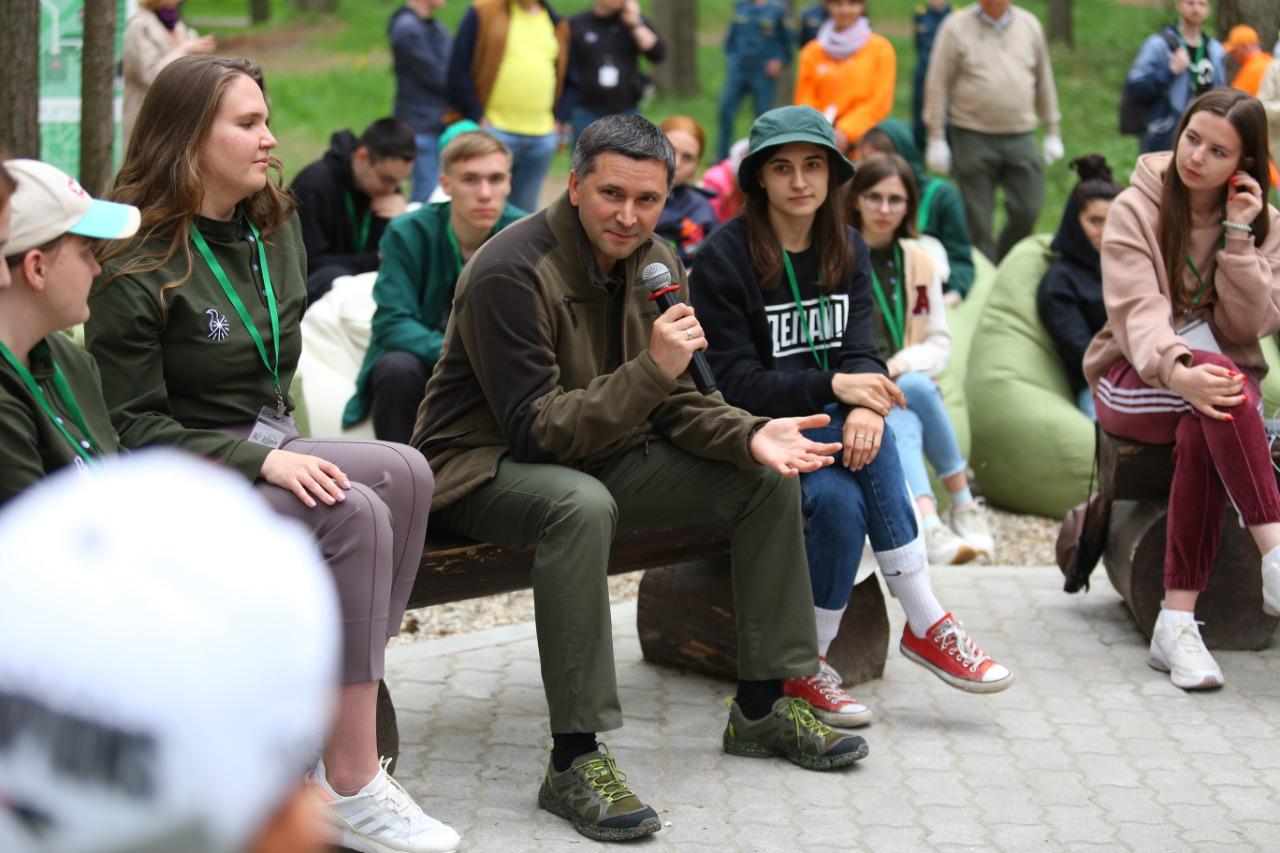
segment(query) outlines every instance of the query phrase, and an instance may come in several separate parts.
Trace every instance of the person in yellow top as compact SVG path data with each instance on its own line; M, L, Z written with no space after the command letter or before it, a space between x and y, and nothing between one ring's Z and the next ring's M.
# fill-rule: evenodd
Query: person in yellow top
M1261 49L1259 36L1256 30L1249 25L1241 24L1230 29L1228 39L1223 46L1225 52L1229 54L1238 65L1239 70L1231 82L1231 87L1257 97L1263 78L1272 62L1272 56Z
M569 49L569 25L545 0L476 0L461 19L451 53L447 81L447 97L452 107L464 118L477 122L506 145L512 154L511 203L525 211L539 210L542 185L561 138L567 133L576 98L566 91Z
M865 13L865 0L825 0L828 18L819 29L816 37L800 51L794 102L822 111L835 127L836 144L844 152L855 144L864 132L889 116L893 105L896 58L893 46L885 37L873 32Z

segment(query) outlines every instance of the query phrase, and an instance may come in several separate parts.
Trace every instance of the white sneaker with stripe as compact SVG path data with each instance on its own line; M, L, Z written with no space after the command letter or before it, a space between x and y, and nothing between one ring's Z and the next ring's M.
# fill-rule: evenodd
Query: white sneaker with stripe
M460 837L453 829L426 814L401 785L385 769L391 760L383 759L377 775L358 792L349 796L338 795L328 784L323 761L319 762L311 778L321 802L329 831L329 842L363 853L453 853L460 843Z

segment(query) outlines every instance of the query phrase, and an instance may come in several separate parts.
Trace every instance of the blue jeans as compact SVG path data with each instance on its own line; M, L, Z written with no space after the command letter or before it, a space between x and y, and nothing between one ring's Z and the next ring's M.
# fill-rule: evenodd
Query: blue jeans
M505 144L512 152L512 168L511 191L508 202L526 212L534 212L541 208L540 200L543 182L558 147L558 140L555 132L540 136L534 136L510 133L491 127L488 131Z
M617 112L599 112L582 107L576 107L571 117L572 144L576 145L577 140L588 125L595 121L608 115L620 114L633 115L639 115L639 109L633 108Z
M413 183L410 201L425 203L438 184L439 134L415 134L417 153L412 172Z
M905 396L908 406L906 410L894 407L886 419L896 435L903 472L914 497L934 496L925 464L926 457L940 479L956 474L964 470L966 466L955 432L943 403L941 392L932 380L923 373L913 372L900 375L895 381Z
M729 149L733 142L734 122L740 101L749 93L753 96L754 118L773 108L777 85L776 79L770 77L762 70L744 71L730 64L719 103L719 136L716 163L728 157Z
M850 471L841 464L839 451L834 464L800 476L806 552L815 607L836 611L847 604L863 551L865 537L869 536L874 551L883 552L909 545L918 536L914 513L904 481L893 431L886 427L880 449L873 461L858 471ZM825 409L832 419L828 426L804 432L811 440L823 442L841 442L844 417L838 406L833 404Z

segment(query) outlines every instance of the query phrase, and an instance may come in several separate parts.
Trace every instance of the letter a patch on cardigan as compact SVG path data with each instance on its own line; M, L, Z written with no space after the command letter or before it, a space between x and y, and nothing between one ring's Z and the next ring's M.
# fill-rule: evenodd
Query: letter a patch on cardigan
M204 312L209 318L209 328L208 335L209 339L218 342L224 341L229 337L230 331L230 325L225 315L220 314L216 309L210 308Z

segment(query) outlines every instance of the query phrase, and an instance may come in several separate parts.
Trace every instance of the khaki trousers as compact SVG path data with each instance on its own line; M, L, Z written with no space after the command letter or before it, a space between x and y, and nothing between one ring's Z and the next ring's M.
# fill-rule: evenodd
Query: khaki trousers
M617 529L643 529L719 520L732 522L731 555L740 678L760 680L807 675L818 669L814 612L804 547L799 482L762 467L747 469L690 455L663 441L631 449L593 475L557 464L529 464L503 459L494 480L433 515L434 526L507 548L536 551L532 576L541 667L553 733L600 732L621 727L622 717L617 693L606 572L610 549Z

